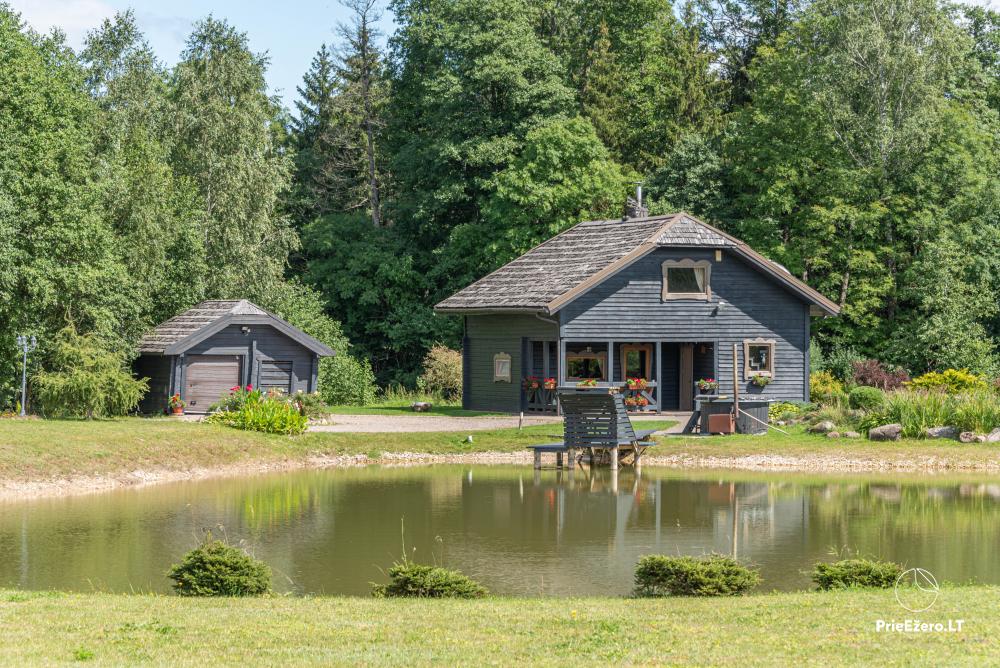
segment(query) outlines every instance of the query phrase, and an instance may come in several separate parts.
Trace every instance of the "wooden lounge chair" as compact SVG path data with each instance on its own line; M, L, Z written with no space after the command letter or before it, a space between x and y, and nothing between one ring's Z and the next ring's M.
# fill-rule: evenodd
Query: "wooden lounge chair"
M623 395L619 393L612 394L595 390L560 390L559 397L564 417L564 442L528 446L535 451L534 460L535 468L541 468L541 453L554 452L557 456L557 465L562 466L563 453L568 454L568 465L571 469L575 463L577 451L587 451L592 464L602 460L607 460L612 469L617 469L620 461L632 454L632 465L638 465L645 449L656 443L648 439L656 430L635 430L625 408Z

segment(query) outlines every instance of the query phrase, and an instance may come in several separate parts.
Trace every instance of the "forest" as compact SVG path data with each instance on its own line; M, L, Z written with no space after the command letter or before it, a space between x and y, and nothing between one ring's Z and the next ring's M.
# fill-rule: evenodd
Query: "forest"
M321 383L330 402L363 402L381 385L413 386L432 345L460 346L461 321L433 314L434 303L578 221L620 216L626 196L642 181L652 213L685 210L743 239L842 306L841 317L814 321L814 345L828 358L873 358L917 372L955 367L996 378L1000 362L1000 14L978 7L923 0L776 0L436 0L347 0L352 20L331 28L331 44L319 45L290 110L267 92L267 53L254 53L240 27L210 15L195 25L177 64L168 68L149 46L130 11L91 31L82 49L70 49L61 33L37 34L0 1L0 406L14 406L20 381L19 333L38 335L32 368L45 367L56 332L70 325L110 349L133 353L143 331L205 298L248 298L333 346L340 354L324 362ZM390 15L392 34L379 32Z

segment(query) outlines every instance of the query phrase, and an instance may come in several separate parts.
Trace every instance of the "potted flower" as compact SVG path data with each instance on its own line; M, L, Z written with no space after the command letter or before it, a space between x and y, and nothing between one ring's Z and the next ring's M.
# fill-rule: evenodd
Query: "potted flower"
M626 379L626 385L629 390L642 390L648 388L648 381L644 378L633 377Z
M703 379L705 378L697 380L697 386L702 393L714 393L718 388L719 384L717 380L711 378Z
M596 388L598 385L598 381L595 379L585 379L578 382L577 385L578 388Z
M633 397L625 397L624 402L625 406L629 408L635 408L638 406L638 402L637 398Z
M642 396L635 397L635 405L640 408L644 408L649 405L649 401L646 397Z
M555 390L557 387L557 382L555 378L546 378L543 383L544 389L549 390Z
M168 399L168 406L172 414L177 415L182 415L186 406L186 403L180 396L178 392Z
M538 378L534 376L526 376L523 381L523 389L526 391L531 391L538 390L540 386L540 382Z
M750 381L753 385L757 387L762 388L766 387L772 380L770 376L758 373L750 376Z

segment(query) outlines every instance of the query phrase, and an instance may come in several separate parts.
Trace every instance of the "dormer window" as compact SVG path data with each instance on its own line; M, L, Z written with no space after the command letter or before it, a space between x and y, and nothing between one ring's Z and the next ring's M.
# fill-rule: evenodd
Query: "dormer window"
M711 262L704 260L681 259L664 261L662 265L663 278L662 293L662 300L688 299L711 300L710 278L711 270Z

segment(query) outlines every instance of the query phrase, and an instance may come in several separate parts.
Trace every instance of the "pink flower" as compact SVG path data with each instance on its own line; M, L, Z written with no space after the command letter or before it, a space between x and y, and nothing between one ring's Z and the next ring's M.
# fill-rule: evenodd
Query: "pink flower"
M246 387L246 391L252 391L253 387L252 384L248 384Z
M241 388L238 386L234 386L230 388L230 392L235 392L239 390Z

